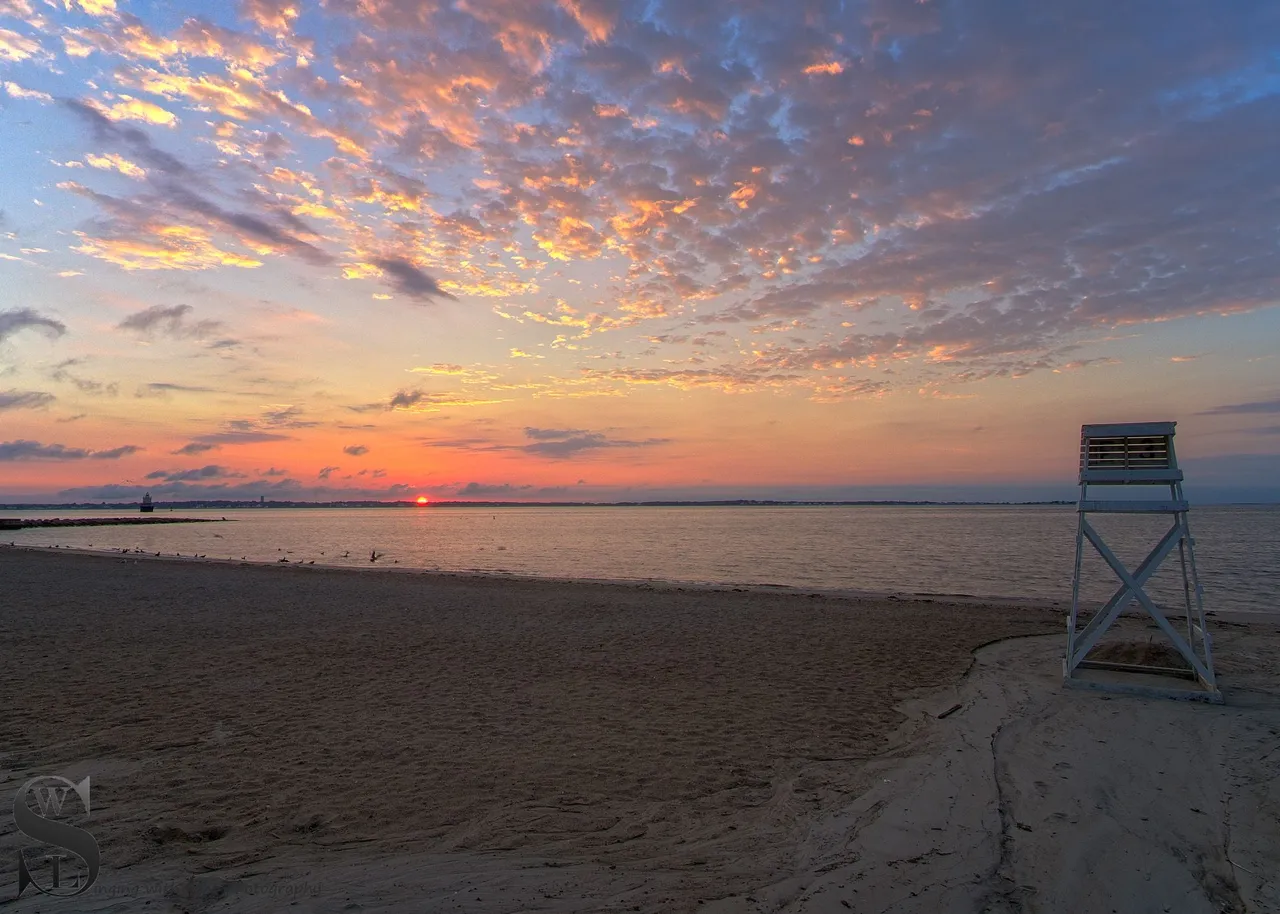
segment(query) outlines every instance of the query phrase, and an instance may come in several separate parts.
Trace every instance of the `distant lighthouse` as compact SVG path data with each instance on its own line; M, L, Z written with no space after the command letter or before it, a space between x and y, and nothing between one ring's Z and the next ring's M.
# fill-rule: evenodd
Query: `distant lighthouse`
M140 513L153 513L154 507L151 496L150 496L149 492L144 495L140 505Z

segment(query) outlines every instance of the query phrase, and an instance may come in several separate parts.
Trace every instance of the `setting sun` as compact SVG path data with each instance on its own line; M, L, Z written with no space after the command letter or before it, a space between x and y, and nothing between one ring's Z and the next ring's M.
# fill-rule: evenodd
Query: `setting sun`
M416 504L420 506L424 506L429 503L429 499L424 495L419 495L416 500Z

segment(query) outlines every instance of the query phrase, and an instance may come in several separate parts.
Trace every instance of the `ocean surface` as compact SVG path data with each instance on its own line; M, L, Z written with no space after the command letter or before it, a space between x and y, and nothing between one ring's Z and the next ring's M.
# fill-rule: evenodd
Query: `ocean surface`
M1074 506L734 506L730 507L567 507L194 510L171 512L162 509L156 516L226 517L227 523L19 530L0 535L14 543L245 560L497 573L550 577L782 586L805 589L1014 597L1070 601L1076 526ZM1208 611L1280 612L1280 506L1205 506L1190 513L1196 559ZM1167 517L1093 515L1095 526L1132 569L1169 526ZM1082 596L1096 604L1108 598L1119 581L1086 542ZM1179 606L1183 594L1176 550L1147 588L1159 603ZM134 513L124 508L95 511L4 512L8 516L122 516Z

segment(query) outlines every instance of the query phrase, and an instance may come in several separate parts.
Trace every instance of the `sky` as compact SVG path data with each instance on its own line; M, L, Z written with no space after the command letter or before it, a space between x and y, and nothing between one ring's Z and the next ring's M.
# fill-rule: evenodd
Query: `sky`
M1081 423L1174 420L1189 494L1212 500L1280 500L1280 5L1269 0L1040 4L990 0L227 0L0 0L0 502L217 498L603 500L751 498L1072 498Z

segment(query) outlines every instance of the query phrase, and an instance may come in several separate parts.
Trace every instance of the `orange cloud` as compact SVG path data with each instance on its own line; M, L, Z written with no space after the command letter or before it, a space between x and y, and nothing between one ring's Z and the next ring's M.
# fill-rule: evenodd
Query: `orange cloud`
M183 98L230 118L241 121L256 120L271 122L278 118L291 122L309 136L331 139L342 153L362 159L369 158L368 150L353 136L325 125L304 105L291 101L282 90L268 90L256 74L245 68L231 68L227 78L212 76L191 77L145 69L122 74L122 81L130 81L144 91L167 98Z
M91 153L85 156L85 163L92 167L103 170L113 170L132 178L140 179L146 176L146 171L134 163L116 154L110 153L103 155L96 155Z
M827 61L813 64L804 68L803 73L810 75L824 74L827 75L838 75L844 72L844 68L841 63L834 61Z
M297 3L292 0L240 0L240 10L242 15L259 27L278 36L283 36L291 33L294 20L298 17Z
M188 19L178 32L179 46L182 53L189 55L222 59L234 65L257 71L273 66L286 56L283 52L266 46L243 35L199 19Z
M18 62L34 58L42 58L48 56L39 42L11 30L0 28L0 60L11 62Z
M89 15L100 17L114 17L117 13L116 0L63 0L65 8L69 11L78 8Z
M576 259L593 259L600 256L602 247L600 235L590 223L573 216L563 216L555 223L553 228L549 230L533 231L533 237L539 247L555 260L568 261Z
M609 38L614 27L617 10L601 0L558 0L559 5L570 14L592 41L603 42Z
M111 105L93 104L101 114L114 121L133 120L164 126L175 126L178 118L171 112L150 102L122 94L119 101Z
M38 100L44 102L50 102L53 100L51 95L40 91L27 89L13 82L4 82L3 86L7 94L12 98Z
M72 250L115 264L128 271L143 270L201 270L221 266L248 268L260 266L262 261L221 249L212 243L209 233L197 227L178 225L167 225L153 228L145 238L94 238L79 234L83 242Z

